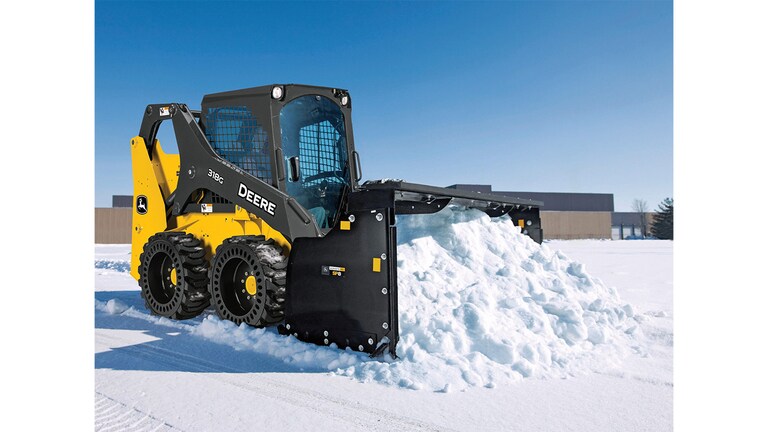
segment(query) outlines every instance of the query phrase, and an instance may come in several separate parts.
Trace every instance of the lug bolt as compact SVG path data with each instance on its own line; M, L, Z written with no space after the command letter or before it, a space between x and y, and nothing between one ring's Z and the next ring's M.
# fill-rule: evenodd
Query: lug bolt
M329 336L329 332L328 331L324 331L323 333L325 337Z
M386 295L388 292L387 288L385 287L386 288L382 288L381 292Z
M384 260L388 259L387 258L387 257L386 253L382 253L381 255L381 259Z
M384 322L382 325L383 330L384 329L388 329L389 328L388 323Z
M356 218L355 217L354 215L349 215L348 219L350 223L351 222L354 222Z
M358 348L359 351L363 351L364 348L363 345L359 345Z
M328 339L324 339L324 344L328 345L329 343Z
M373 345L374 341L372 338L369 338L368 341L369 345Z
M285 326L287 330L290 330L291 329L291 325L290 324L286 324L286 326Z
M377 221L382 221L383 219L383 215L381 213L377 213L376 216Z

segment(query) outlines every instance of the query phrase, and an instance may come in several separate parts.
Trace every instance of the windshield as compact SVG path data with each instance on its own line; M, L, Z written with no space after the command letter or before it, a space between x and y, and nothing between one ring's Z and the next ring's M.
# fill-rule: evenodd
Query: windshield
M297 98L285 105L280 112L280 124L283 152L285 159L286 172L290 173L290 159L298 156L299 176L298 181L291 181L290 174L286 182L287 193L293 197L314 216L320 228L330 228L334 224L345 188L350 185L344 116L339 107L328 98L316 94Z

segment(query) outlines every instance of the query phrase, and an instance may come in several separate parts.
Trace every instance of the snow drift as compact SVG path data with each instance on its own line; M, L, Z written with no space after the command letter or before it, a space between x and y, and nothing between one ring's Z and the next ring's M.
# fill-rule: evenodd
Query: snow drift
M631 307L621 303L615 290L590 277L582 265L531 241L507 218L491 218L478 211L451 209L436 214L407 216L398 219L398 273L401 340L397 349L402 361L387 363L364 362L339 372L364 380L372 380L419 388L439 390L472 386L491 386L525 377L559 377L597 368L609 367L620 360L627 346L626 332L635 330Z
M201 321L173 322L163 319L168 325L183 329L208 340L269 355L303 370L329 372L363 381L416 389L450 391L479 386L492 387L529 377L538 378L562 377L615 367L636 341L639 328L630 305L622 303L614 289L591 277L582 265L525 237L509 218L490 218L480 211L449 208L436 214L398 216L398 265L400 340L397 348L399 359L371 359L365 354L312 345L278 335L274 329L256 329L219 320L211 310ZM96 305L109 313L137 313L113 303ZM126 267L99 261L96 267L120 270Z

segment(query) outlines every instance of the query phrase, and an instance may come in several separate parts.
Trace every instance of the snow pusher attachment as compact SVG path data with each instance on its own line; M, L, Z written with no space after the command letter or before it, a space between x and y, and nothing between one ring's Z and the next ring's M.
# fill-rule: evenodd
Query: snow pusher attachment
M368 190L390 190L394 192L396 210L396 214L423 214L434 213L443 209L449 204L462 206L480 210L492 217L497 217L509 215L521 229L522 233L529 236L538 243L543 242L543 232L539 212L543 202L519 198L513 198L497 195L409 183L399 180L378 180L365 182L361 187Z
M389 180L360 183L360 158L354 147L351 119L351 99L347 90L299 85L274 85L204 96L201 111L194 111L180 103L148 105L138 136L131 139L134 185L134 200L131 274L139 281L148 309L156 314L177 319L193 318L211 304L220 318L260 327L279 324L278 331L312 343L337 346L376 355L387 351L395 358L398 333L396 214L436 213L451 203L481 210L493 217L509 215L523 232L539 243L543 240L539 212L541 202ZM165 154L156 138L160 125L168 119L172 123L180 154Z
M349 205L344 217L324 238L297 238L294 242L288 268L289 289L287 290L285 327L280 331L290 333L302 340L322 345L334 343L339 347L371 353L389 350L394 358L398 339L396 234L394 213L391 202L359 202L357 193L351 193Z

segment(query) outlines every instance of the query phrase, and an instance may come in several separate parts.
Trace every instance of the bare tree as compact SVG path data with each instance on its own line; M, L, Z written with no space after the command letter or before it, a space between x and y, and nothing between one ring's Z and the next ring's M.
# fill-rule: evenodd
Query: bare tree
M647 237L647 219L646 214L648 211L648 206L646 201L641 199L634 199L632 204L632 208L634 212L640 213L641 225L641 231L643 238Z

